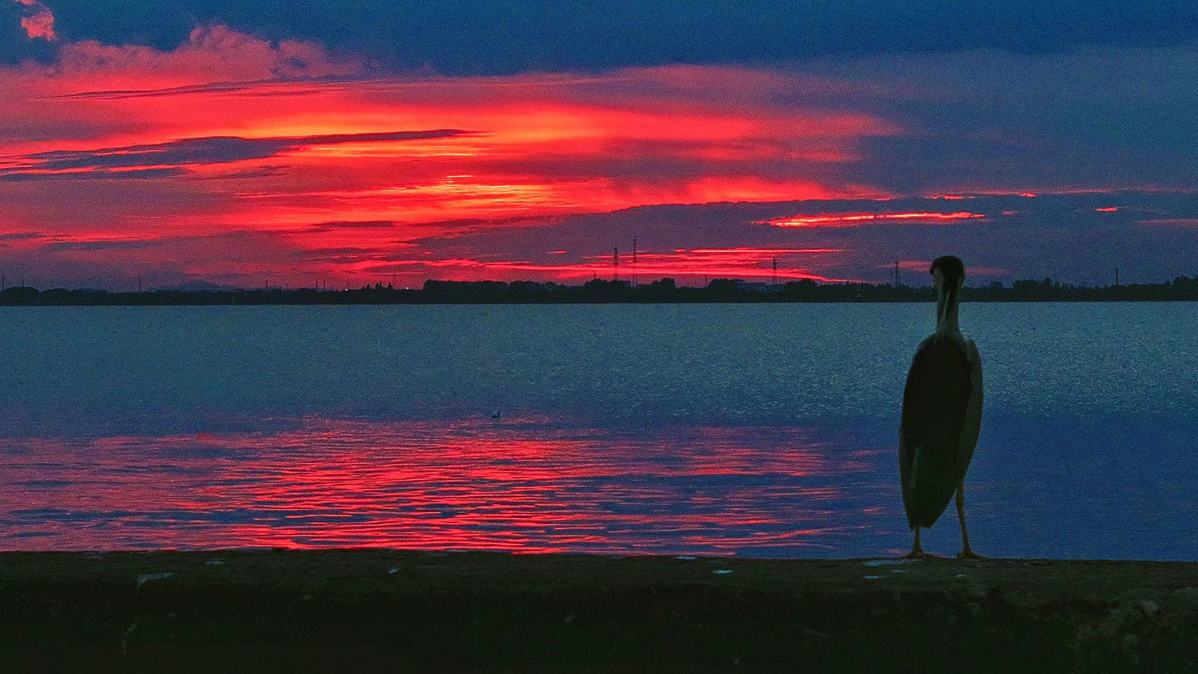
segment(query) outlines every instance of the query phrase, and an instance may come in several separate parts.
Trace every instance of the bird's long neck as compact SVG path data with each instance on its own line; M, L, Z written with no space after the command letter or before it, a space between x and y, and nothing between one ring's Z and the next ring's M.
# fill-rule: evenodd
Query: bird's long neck
M936 334L960 334L958 319L959 295L959 289L956 283L949 282L938 286L938 300Z

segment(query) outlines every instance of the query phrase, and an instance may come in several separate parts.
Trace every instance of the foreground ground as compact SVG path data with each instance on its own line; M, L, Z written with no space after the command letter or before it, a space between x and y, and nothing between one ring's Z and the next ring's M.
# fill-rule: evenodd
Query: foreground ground
M224 552L87 554L0 553L0 659L6 672L33 669L165 671L353 670L364 665L383 671L858 671L862 672L1015 671L1198 671L1198 564L1169 563L994 560L970 563L942 560L902 563L891 560L780 561L643 557L523 556L380 551L232 551Z

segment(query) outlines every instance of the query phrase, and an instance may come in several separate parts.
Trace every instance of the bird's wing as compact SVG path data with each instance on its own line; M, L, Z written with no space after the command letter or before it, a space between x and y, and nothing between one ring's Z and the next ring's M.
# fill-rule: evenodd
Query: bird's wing
M905 384L899 435L900 476L905 505L907 504L909 495L914 488L917 477L915 469L916 453L919 442L918 424L916 419L919 415L916 408L918 404L914 391L922 374L919 369L919 355L927 345L931 337L921 342L912 361Z
M967 464L962 461L961 440L973 389L972 366L963 340L946 337L933 337L924 341L916 352L907 379L904 395L900 451L900 470L904 500L910 526L930 527L946 507L962 478Z
M915 487L917 477L915 469L916 455L918 444L917 422L918 412L916 408L917 403L914 391L921 374L918 369L919 355L928 344L930 338L920 343L911 364L905 385L899 433L900 478L903 491L904 501L910 517L910 496Z
M962 464L959 469L962 479L969 466L979 437L983 410L984 392L982 366L980 355L975 343L969 339L966 343L966 355L970 364L971 391L960 436L959 454Z

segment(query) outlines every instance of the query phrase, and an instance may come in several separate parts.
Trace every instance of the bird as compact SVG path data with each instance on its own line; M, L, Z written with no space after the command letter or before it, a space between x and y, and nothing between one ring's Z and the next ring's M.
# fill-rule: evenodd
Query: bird
M976 344L961 333L958 322L959 298L965 275L964 263L956 256L942 256L932 262L929 271L933 278L937 296L936 331L921 342L913 358L904 389L899 450L903 500L909 526L915 538L909 558L926 558L920 542L920 529L932 527L955 495L962 540L960 559L981 559L971 548L966 522L964 479L975 450L981 427L983 396L982 363Z

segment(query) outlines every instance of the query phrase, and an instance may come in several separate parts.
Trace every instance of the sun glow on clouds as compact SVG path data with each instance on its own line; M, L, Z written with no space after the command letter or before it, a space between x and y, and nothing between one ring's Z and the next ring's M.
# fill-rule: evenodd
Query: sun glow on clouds
M783 228L846 227L895 222L910 222L922 224L945 224L965 220L979 220L987 218L984 214L965 211L958 211L949 213L927 212L878 213L856 213L801 215L764 221L761 223Z
M174 51L86 42L62 43L56 64L29 63L0 69L0 181L0 234L34 230L46 235L6 247L5 254L43 253L40 265L103 265L116 250L140 251L136 265L174 266L182 273L260 274L267 267L362 276L369 265L344 261L394 257L418 240L527 220L522 226L547 226L555 216L658 204L777 201L886 196L881 190L837 179L837 166L862 161L862 140L903 133L897 125L866 113L825 104L806 107L779 101L836 85L777 72L727 67L668 66L588 75L549 74L456 78L386 75L311 43L285 40L273 43L220 26L203 26ZM646 257L644 273L761 275L742 252L705 260ZM245 232L281 234L256 254L228 252L219 259L179 260L180 246L203 259L205 248L181 243ZM53 15L35 0L19 0L41 21L29 36L54 40ZM583 256L546 272L568 279L594 270ZM512 260L486 262L476 276L536 268ZM384 223L377 227L320 227L321 223ZM356 248L354 255L318 255L317 251ZM487 251L473 251L462 259L477 260Z

